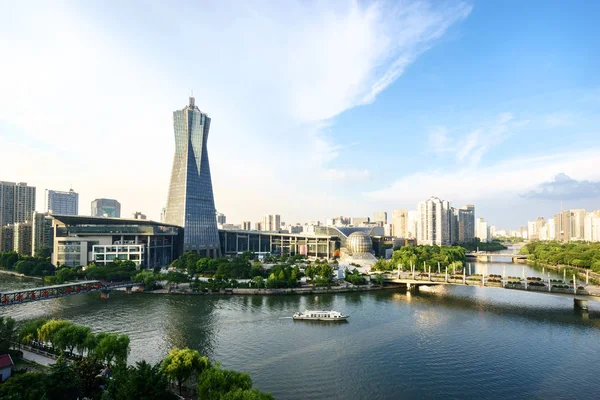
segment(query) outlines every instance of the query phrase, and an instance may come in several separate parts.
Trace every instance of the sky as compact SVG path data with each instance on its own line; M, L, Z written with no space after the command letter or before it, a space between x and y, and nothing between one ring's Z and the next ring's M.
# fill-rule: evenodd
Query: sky
M550 217L562 208L600 209L600 25L600 2L586 1L308 1L181 1L176 8L163 1L0 2L0 181L27 182L37 187L37 210L44 209L44 189L79 191L81 215L90 214L90 201L103 196L121 201L123 217L139 210L157 221L166 202L174 149L172 111L185 107L192 92L200 109L212 118L208 145L216 207L232 223L261 220L265 214L279 214L287 224L344 215L358 217L399 208L416 209L417 203L433 196L451 201L453 206L475 204L477 216L500 228L513 229L539 216Z

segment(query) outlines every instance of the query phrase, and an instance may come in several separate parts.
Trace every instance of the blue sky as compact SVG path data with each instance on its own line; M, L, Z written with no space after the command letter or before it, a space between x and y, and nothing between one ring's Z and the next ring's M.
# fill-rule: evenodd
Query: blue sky
M476 204L477 215L502 228L513 228L539 216L550 216L560 208L600 209L600 84L597 72L600 66L597 19L600 9L598 2L503 1L439 2L287 2L185 2L175 8L159 2L127 3L113 1L24 5L4 2L0 16L0 52L6 59L0 65L0 147L6 148L0 180L26 181L39 187L38 209L43 207L43 188L79 190L82 214L89 212L87 204L96 197L119 198L126 213L141 210L156 220L166 200L173 149L171 111L184 106L192 88L198 105L213 118L209 146L217 209L228 216L228 222L257 221L266 213L280 213L285 222L301 222L338 215L367 216L374 211L416 207L416 203L433 195L452 201L453 205Z

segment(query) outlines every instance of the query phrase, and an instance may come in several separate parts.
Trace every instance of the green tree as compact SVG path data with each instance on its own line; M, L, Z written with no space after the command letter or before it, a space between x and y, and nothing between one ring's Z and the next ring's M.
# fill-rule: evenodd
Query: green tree
M162 371L168 378L177 382L180 395L182 392L182 384L194 374L199 374L211 365L207 357L199 355L198 351L187 348L182 349L174 348L169 353L162 363Z
M49 376L43 373L31 372L26 372L22 374L15 374L9 379L0 385L0 398L4 399L25 400L39 400L45 398L46 388L49 381Z
M213 365L202 372L198 379L198 397L205 400L233 399L240 400L250 400L256 399L263 400L274 399L270 394L262 393L255 389L252 389L252 381L248 374L242 373L236 371L223 369L218 365Z
M40 318L28 321L19 329L18 334L19 341L23 344L27 344L33 342L37 342L39 339L38 332L41 327L49 321L44 318Z
M99 398L101 391L101 385L105 384L105 379L100 374L105 367L96 359L91 357L83 357L83 358L75 362L75 370L78 376L80 384L80 388L83 396L90 398Z
M54 340L57 347L62 350L68 349L72 355L74 350L76 347L82 355L85 348L85 342L88 336L91 332L90 328L74 324L70 324L57 331L54 337Z
M0 354L4 354L8 353L11 346L11 342L16 341L18 337L14 318L8 317L0 316Z
M56 279L56 283L61 284L65 282L70 281L76 279L77 275L73 269L69 267L65 267L58 269L55 274Z
M50 366L50 373L48 376L48 382L46 386L46 396L50 399L78 399L81 395L81 391L80 387L81 383L76 369L74 365L70 364L61 357L58 358L56 363Z
M73 324L70 321L64 320L51 319L44 324L38 331L38 338L42 341L50 344L53 349L56 345L56 334L62 329L67 326Z
M126 363L128 355L130 350L129 346L130 338L126 335L121 335L114 333L105 333L96 336L97 340L97 344L93 351L94 354L98 359L103 360L110 365L114 360L118 363Z
M264 284L264 278L261 276L255 276L253 279L254 282L257 286L257 288L261 288Z

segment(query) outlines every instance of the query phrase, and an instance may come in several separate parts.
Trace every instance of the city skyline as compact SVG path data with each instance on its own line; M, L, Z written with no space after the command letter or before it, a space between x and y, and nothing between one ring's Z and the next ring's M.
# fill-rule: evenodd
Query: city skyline
M217 5L209 11L189 6L186 13L160 7L133 12L133 7L108 19L111 5L57 6L49 13L42 4L34 10L12 3L0 17L7 34L0 47L13 63L0 65L0 148L13 150L4 155L3 181L28 183L38 188L36 211L43 210L42 189L77 187L82 205L103 197L120 199L124 216L140 210L156 221L166 199L173 146L169 111L178 108L191 89L212 118L211 157L216 207L235 223L258 220L274 210L288 223L323 220L334 215L369 216L375 211L414 210L417 203L433 195L458 205L473 204L489 224L508 229L521 226L538 216L552 217L562 201L565 209L598 210L600 171L595 167L600 151L597 143L600 96L597 73L598 53L593 37L593 10L575 5L507 2L501 11L493 3L475 2L415 3L402 13L391 3L308 4L268 7L250 2L245 9ZM209 64L171 44L202 36L211 37L204 51L214 56ZM207 11L212 22L195 29L173 29L170 20L193 20ZM285 26L293 23L310 33L299 39ZM240 20L215 36L213 28L226 21ZM148 154L163 154L140 168L138 161ZM268 24L243 17L249 12L264 15ZM87 122L90 108L99 116L91 126ZM143 105L137 114L129 112L133 104ZM239 44L247 31L254 32L252 38ZM521 17L508 18L508 9ZM101 162L89 162L99 153ZM123 176L135 172L135 179Z

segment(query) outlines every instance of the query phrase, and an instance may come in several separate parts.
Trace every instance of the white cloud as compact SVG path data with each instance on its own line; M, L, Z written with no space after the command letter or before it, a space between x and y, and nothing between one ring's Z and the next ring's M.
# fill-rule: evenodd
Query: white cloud
M571 126L575 124L575 120L576 116L570 112L556 112L548 114L543 117L543 121L545 125L550 128L562 127Z
M332 169L327 169L322 176L324 180L331 181L344 181L359 182L369 178L370 176L370 171L367 169L360 170L358 169L342 170Z
M81 204L88 204L95 196L118 197L126 213L139 209L156 219L166 199L173 148L171 110L184 107L189 89L194 89L197 104L213 118L209 147L217 207L232 220L253 219L286 203L287 220L315 218L314 211L305 207L304 189L297 182L314 182L313 191L322 189L317 180L305 179L336 168L331 162L342 157L344 147L327 135L327 121L344 111L370 101L393 82L416 57L431 46L454 23L468 16L471 7L462 3L447 8L426 1L351 3L290 2L270 3L252 2L217 2L208 7L176 7L158 4L110 9L110 3L82 4L77 8L61 3L34 6L14 2L0 14L0 54L11 62L0 63L0 123L12 129L0 131L0 137L23 157L32 154L26 149L38 148L27 169L17 162L2 170L2 180L27 180L39 187L62 189L71 185L81 193ZM38 159L55 160L43 164Z
M390 185L379 190L363 193L368 200L413 204L432 196L432 189L438 197L458 203L503 200L509 203L521 194L536 188L540 182L550 181L557 173L562 172L578 180L585 180L596 181L600 180L600 170L596 167L600 157L600 147L587 150L573 151L566 151L562 153L509 159L486 167L465 167L454 170L439 170L425 171L405 176L398 179Z

